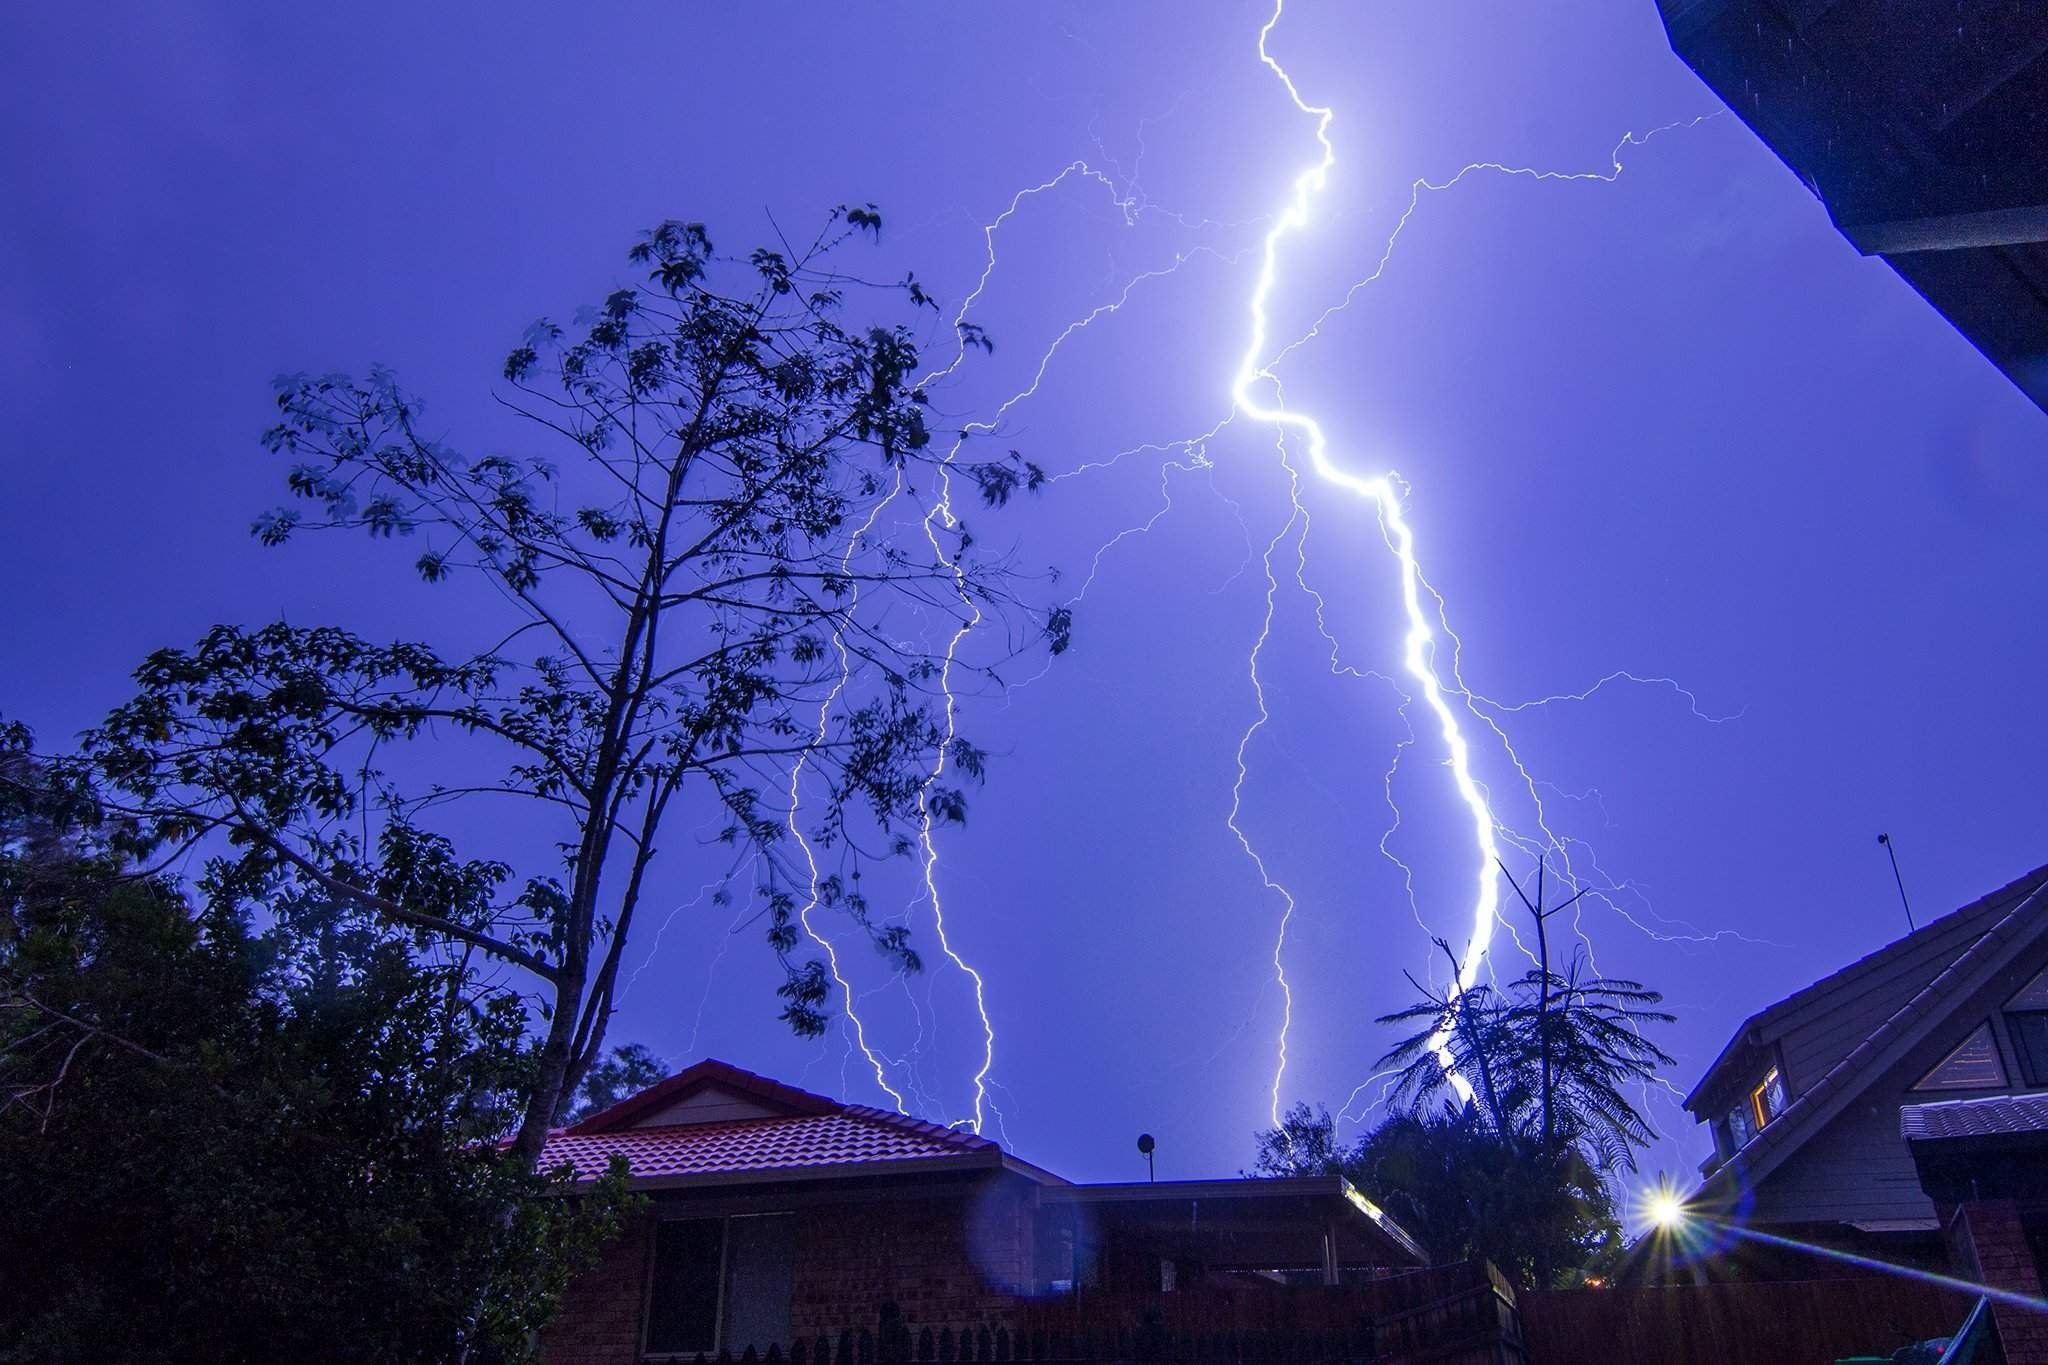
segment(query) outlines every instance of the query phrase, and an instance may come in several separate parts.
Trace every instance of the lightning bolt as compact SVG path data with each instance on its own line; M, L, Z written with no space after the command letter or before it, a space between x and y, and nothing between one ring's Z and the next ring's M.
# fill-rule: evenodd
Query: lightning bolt
M900 465L889 493L874 503L865 519L848 538L841 562L841 573L855 584L844 612L836 618L831 640L839 665L836 679L819 703L813 743L804 747L790 766L786 823L804 864L805 898L796 915L806 935L825 951L829 972L841 995L843 1013L851 1029L851 1040L866 1058L879 1088L886 1093L899 1113L909 1113L902 1093L892 1086L882 1059L868 1042L866 1025L858 1010L854 988L842 970L835 943L815 926L812 917L821 902L821 876L815 849L801 826L802 780L812 756L826 741L833 709L853 678L852 655L844 634L856 619L859 602L859 579L849 573L852 562L885 510L904 492L905 478Z
M1265 586L1263 619L1249 658L1248 671L1258 715L1241 737L1235 756L1235 775L1226 825L1256 869L1263 887L1280 898L1283 908L1271 957L1274 974L1283 1002L1283 1024L1277 1041L1278 1057L1271 1088L1271 1112L1274 1124L1279 1125L1280 1091L1288 1059L1288 1042L1292 1023L1293 993L1285 971L1284 955L1287 935L1298 905L1293 893L1271 876L1265 861L1239 823L1248 773L1247 753L1255 736L1269 721L1270 713L1259 665L1271 635L1278 585L1272 556L1298 523L1307 529L1299 500L1299 477L1286 454L1283 440L1275 443L1289 476L1291 512L1288 520L1266 545L1262 558Z
M1258 36L1258 56L1302 114L1313 119L1319 158L1296 176L1279 214L1249 221L1265 230L1259 245L1229 257L1205 245L1174 254L1171 264L1131 276L1110 300L1068 324L1042 352L1027 382L985 421L969 423L936 466L929 498L899 482L890 499L909 491L921 505L923 531L933 557L951 577L957 611L949 612L938 682L945 701L940 742L918 792L917 849L920 879L942 953L970 984L981 1030L970 1123L976 1132L1003 1115L991 1102L997 1040L985 977L956 947L948 922L932 793L953 765L959 703L954 673L984 617L958 556L945 542L960 529L953 488L954 463L967 439L995 431L1012 409L1036 395L1057 355L1073 336L1122 310L1142 284L1173 274L1199 255L1229 264L1256 252L1260 266L1248 300L1249 331L1223 418L1198 436L1132 448L1055 475L1055 483L1153 452L1178 455L1161 463L1158 509L1098 548L1071 607L1088 594L1111 551L1153 529L1174 507L1173 475L1214 471L1208 443L1240 417L1275 429L1275 448L1288 477L1290 517L1258 555L1266 585L1263 617L1247 664L1257 715L1239 740L1227 825L1282 909L1271 960L1284 1008L1269 1099L1277 1124L1295 1004L1284 957L1298 902L1270 870L1242 824L1250 748L1271 717L1260 667L1272 636L1280 577L1274 558L1293 535L1294 584L1312 600L1332 673L1391 686L1408 729L1384 777L1385 795L1395 821L1379 841L1382 854L1402 869L1411 909L1423 924L1413 873L1390 846L1401 820L1393 784L1404 754L1419 742L1410 711L1419 702L1433 721L1458 798L1469 818L1474 869L1470 937L1448 990L1452 998L1472 986L1486 963L1501 905L1497 865L1503 849L1563 856L1570 881L1570 844L1551 830L1538 784L1514 750L1498 718L1523 710L1587 700L1616 683L1669 688L1702 720L1723 723L1675 680L1615 671L1583 690L1504 704L1472 691L1461 673L1462 642L1449 626L1444 601L1423 572L1397 477L1359 473L1333 457L1327 432L1315 417L1288 405L1276 369L1384 274L1424 195L1449 191L1473 176L1490 174L1544 181L1612 181L1622 173L1622 153L1670 130L1697 125L1712 114L1625 136L1613 147L1606 170L1566 172L1474 161L1445 179L1417 178L1374 267L1292 341L1273 351L1269 317L1286 239L1304 229L1336 163L1332 107L1309 104L1268 44L1284 13L1286 0L1277 0ZM1307 580L1306 546L1311 520L1302 499L1303 474L1290 449L1320 482L1370 503L1397 573L1404 624L1400 671L1408 682L1346 662L1325 617L1323 597ZM981 271L951 319L958 344L950 360L919 383L928 386L955 373L971 345L968 319L997 274L997 236L1033 199L1074 183L1103 189L1127 227L1156 214L1184 228L1243 227L1190 218L1152 204L1097 139L1108 174L1082 159L1015 193L996 216L980 225L984 251ZM791 781L791 826L809 868L810 898L800 915L807 933L824 945L846 1010L847 1060L857 1047L900 1111L905 1094L889 1085L889 1068L897 1068L921 1107L932 1103L916 1072L928 1025L912 996L918 1035L905 1058L891 1058L871 1045L855 1005L860 998L810 919L817 902L817 867L795 823L801 768ZM1539 839L1518 835L1498 816L1489 790L1474 770L1473 735L1499 742L1535 806ZM1610 905L1654 938L1670 937L1642 924L1612 899L1631 888L1606 877L1585 850ZM1457 1093L1471 1096L1439 1034L1431 1042ZM820 734L847 679L844 643L836 637L843 677L819 710Z
M1316 418L1287 406L1269 362L1270 303L1278 281L1281 243L1308 225L1312 204L1325 188L1337 154L1329 133L1335 110L1307 103L1286 69L1269 52L1269 38L1285 12L1285 0L1277 0L1272 14L1258 33L1259 60L1276 76L1298 111L1314 119L1320 158L1296 176L1289 199L1264 239L1259 269L1248 304L1249 332L1230 390L1234 410L1295 437L1304 445L1310 467L1321 481L1369 502L1376 510L1382 535L1398 566L1402 609L1407 623L1401 663L1437 724L1459 800L1470 816L1476 872L1470 937L1449 995L1453 1000L1475 982L1491 941L1499 907L1497 825L1487 795L1474 776L1470 743L1433 662L1438 639L1423 604L1423 582L1415 547L1415 533L1404 515L1399 494L1388 475L1360 475L1333 460L1326 431ZM1283 970L1277 968L1287 1005L1272 1092L1271 1117L1277 1126L1292 1010ZM1446 1027L1429 1042L1462 1099L1471 1098L1471 1086L1454 1069ZM1293 912L1293 898L1287 894L1281 934Z
M928 501L918 496L900 469L889 494L878 502L848 542L841 570L848 568L888 506L907 494L920 503L922 531L935 562L950 579L957 609L946 636L937 683L944 702L940 739L917 794L917 848L922 902L929 906L941 954L970 982L981 1039L969 1125L979 1133L992 1114L1000 1128L1005 1120L991 1098L996 1040L985 975L960 952L950 929L942 890L933 791L955 761L960 696L955 681L962 649L985 618L958 553L944 542L961 527L954 503L953 466L968 438L995 432L1014 408L1037 395L1056 357L1073 337L1122 310L1139 287L1174 274L1197 256L1229 261L1207 246L1176 252L1170 264L1132 275L1112 298L1066 325L1043 351L1024 386L1004 401L988 419L966 424L935 468L935 485ZM790 765L786 825L800 854L805 895L796 915L806 935L823 949L845 1020L848 1060L858 1049L881 1089L900 1112L909 1112L905 1090L927 1111L937 1108L918 1078L918 1061L927 1038L926 1014L910 996L918 1032L907 1055L893 1058L872 1042L859 1006L863 996L844 972L835 944L813 919L821 900L819 868L813 847L801 827L802 784L811 756L807 750ZM915 387L925 392L957 371L976 339L968 318L991 284L999 265L998 235L1032 200L1073 182L1103 188L1127 227L1149 214L1160 214L1185 227L1222 227L1163 209L1083 160L1075 160L1045 180L1017 191L995 217L980 226L983 243L982 269L951 318L954 344L951 360L919 379ZM860 613L857 590L836 622L831 642L839 663L836 679L818 706L815 736L822 743L832 714L855 672L845 637ZM905 1077L901 1090L891 1081L892 1067Z

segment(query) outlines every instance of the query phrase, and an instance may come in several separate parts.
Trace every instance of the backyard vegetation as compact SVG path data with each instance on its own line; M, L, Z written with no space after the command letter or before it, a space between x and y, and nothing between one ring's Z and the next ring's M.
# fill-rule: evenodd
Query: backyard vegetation
M629 251L632 277L567 326L537 322L504 361L496 399L525 429L516 453L459 454L422 424L420 405L390 373L284 377L264 446L283 463L289 502L253 524L270 547L319 531L356 533L374 553L402 547L425 590L460 594L460 637L411 639L396 607L387 629L226 624L141 662L133 693L71 752L37 752L19 725L6 731L0 834L0 1141L10 1188L0 1243L53 1249L0 1286L0 1359L256 1360L347 1343L369 1360L525 1353L565 1279L613 1226L618 1190L567 1204L537 1165L551 1125L601 1107L660 1073L651 1054L607 1046L623 957L654 888L753 853L765 944L782 963L781 1018L801 1035L822 1032L833 1003L796 920L807 904L850 923L902 971L921 965L907 929L869 915L861 869L912 852L929 824L962 821L986 756L956 728L952 706L1016 656L1064 650L1068 613L1027 605L1014 566L978 545L966 517L1043 484L1023 456L940 439L929 414L933 386L990 341L972 324L950 327L915 279L872 285L840 259L882 229L873 207L841 208L809 244L721 254L702 225L663 222ZM714 844L662 836L684 814L719 826ZM920 328L942 338L935 363L919 353Z
M1483 980L1460 992L1414 984L1421 1000L1379 1022L1420 1028L1387 1052L1389 1108L1381 1123L1349 1145L1340 1142L1329 1111L1298 1104L1258 1139L1255 1167L1260 1175L1340 1173L1381 1203L1443 1259L1488 1257L1526 1288L1553 1288L1604 1271L1623 1250L1622 1230L1611 1178L1634 1169L1634 1153L1653 1137L1630 1095L1673 1061L1644 1032L1674 1017L1658 1008L1662 995L1632 980L1601 977L1576 950L1563 965L1553 963L1549 922L1578 898L1545 906L1546 874L1539 865L1531 892L1515 887L1533 924L1534 957L1526 972L1500 986ZM1458 959L1448 943L1438 940L1455 981Z

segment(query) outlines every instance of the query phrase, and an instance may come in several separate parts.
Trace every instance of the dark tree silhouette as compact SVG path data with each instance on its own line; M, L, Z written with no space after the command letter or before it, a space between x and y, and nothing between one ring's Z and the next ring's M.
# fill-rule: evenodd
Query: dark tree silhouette
M1487 1256L1524 1287L1546 1287L1619 1254L1621 1235L1609 1178L1633 1166L1634 1151L1654 1136L1627 1093L1673 1062L1642 1031L1674 1017L1657 1008L1662 996L1631 980L1599 977L1577 952L1561 970L1553 965L1546 925L1579 897L1546 907L1546 876L1539 865L1533 897L1515 887L1535 926L1536 964L1499 988L1481 981L1463 992L1433 990L1410 978L1422 1000L1379 1021L1418 1027L1379 1060L1390 1067L1390 1115L1353 1145L1339 1143L1328 1111L1297 1104L1278 1127L1258 1135L1257 1174L1338 1173L1368 1193L1442 1259ZM1448 942L1437 940L1456 980L1458 959Z
M1549 920L1573 905L1584 892L1545 908L1546 875L1539 863L1533 898L1509 878L1534 924L1538 960L1523 975L1498 988L1481 982L1464 991L1428 989L1410 979L1424 998L1379 1022L1426 1025L1391 1048L1378 1064L1398 1066L1393 1094L1410 1109L1421 1110L1457 1093L1457 1076L1473 1088L1473 1103L1496 1133L1534 1140L1541 1148L1580 1144L1593 1165L1604 1172L1633 1168L1633 1152L1654 1136L1627 1091L1656 1080L1658 1068L1675 1062L1643 1033L1645 1026L1674 1022L1676 1017L1658 1008L1663 996L1634 980L1597 976L1580 949L1561 970L1554 964L1548 937ZM1457 961L1447 942L1436 941L1445 954Z
M572 1122L588 1117L664 1079L670 1074L667 1064L644 1045L634 1042L614 1047L595 1061L585 1073L575 1093L573 1106L567 1106L562 1119Z
M225 891L261 898L323 896L414 934L419 944L516 969L536 1000L543 1031L512 1150L533 1161L553 1120L602 1051L624 952L657 872L665 821L680 809L722 811L723 842L760 851L768 940L785 965L784 1018L804 1033L824 1028L826 973L799 951L808 877L791 856L793 768L802 775L805 831L824 866L815 894L907 969L918 962L904 929L871 921L858 887L863 863L909 850L925 822L959 820L985 756L955 731L952 700L1020 650L1065 647L1065 612L1032 613L1014 594L1015 570L977 545L958 509L1040 486L1041 472L1012 451L981 460L934 438L929 389L909 322L857 326L840 320L848 294L877 292L834 263L851 239L880 232L872 208L841 209L811 245L721 256L700 225L665 222L629 253L648 285L615 289L571 329L540 322L504 363L502 401L554 455L463 456L441 442L391 375L286 377L266 445L287 461L292 506L260 518L255 531L271 545L317 529L413 540L421 580L480 579L464 607L485 648L464 641L381 641L332 626L215 627L195 648L159 651L138 670L139 693L87 738L84 754L108 798L159 858L197 847ZM477 829L516 824L526 834L477 853ZM936 309L914 278L879 294ZM961 356L987 340L962 327Z
M500 1154L496 1139L517 1121L531 1049L518 1001L501 993L480 999L462 965L421 963L408 936L344 905L277 903L260 909L188 895L164 879L137 876L90 819L90 803L39 780L21 731L0 727L0 1169L7 1173L0 1246L36 1251L7 1257L0 1279L0 1357L9 1360L449 1360L465 1345L492 1344L518 1359L570 1278L618 1227L623 1175L601 1181L591 1198L550 1198L553 1182Z

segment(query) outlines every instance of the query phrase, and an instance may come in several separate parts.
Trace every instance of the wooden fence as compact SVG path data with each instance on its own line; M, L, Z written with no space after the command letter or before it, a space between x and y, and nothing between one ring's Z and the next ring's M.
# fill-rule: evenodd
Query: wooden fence
M886 1302L871 1321L737 1357L721 1353L717 1365L1144 1365L1530 1365L1521 1347L1513 1294L1489 1264L1448 1265L1361 1283L1331 1287L1202 1286L1161 1294L1108 1294L1086 1290L1054 1299L1018 1302L995 1323L961 1324L912 1322ZM694 1365L714 1365L702 1355Z
M1889 1357L1898 1347L1955 1332L1975 1301L1968 1295L1899 1276L1776 1282L1739 1282L1708 1285L1615 1287L1520 1294L1521 1336L1533 1365L1617 1365L1622 1362L1655 1362L1660 1365L1820 1365L1855 1356Z

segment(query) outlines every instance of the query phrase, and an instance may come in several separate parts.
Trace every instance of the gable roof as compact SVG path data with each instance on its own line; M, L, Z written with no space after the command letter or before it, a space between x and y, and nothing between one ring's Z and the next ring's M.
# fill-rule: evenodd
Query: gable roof
M1816 1080L1804 1086L1781 1113L1728 1158L1708 1168L1702 1191L1736 1172L1752 1187L1851 1103L1863 1090L1928 1036L1943 1021L1942 1005L1956 997L1978 989L2048 928L2048 867L2043 867L1965 909L1932 924L1927 929L1971 915L1970 925L1981 926L1961 951ZM1760 1014L1760 1019L1825 987L1823 999L1835 998L1888 949L1872 955ZM1984 924L1993 911L1999 917Z
M549 1136L540 1161L542 1170L570 1166L578 1183L597 1179L614 1156L624 1157L635 1187L733 1184L1003 1167L1041 1183L1060 1184L1059 1178L1006 1155L997 1143L974 1133L867 1106L849 1104L777 1082L720 1061L708 1059ZM667 1121L701 1097L748 1100L755 1114L746 1117Z
M569 1126L564 1132L576 1135L603 1133L634 1126L640 1119L710 1090L744 1096L783 1116L824 1115L840 1113L846 1106L827 1097L793 1087L716 1059L706 1059Z
M2005 919L2008 911L2048 884L2047 864L1966 906L1934 920L1750 1016L1737 1029L1682 1103L1702 1121L1712 1116L1700 1107L1727 1079L1731 1064L1814 1018L1830 1015L1853 1001L1859 1009L1885 1019L1924 991L1928 984L1950 968ZM1788 1079L1806 1090L1809 1077L1795 1076ZM1839 1056L1846 1056L1861 1040L1852 1038Z

